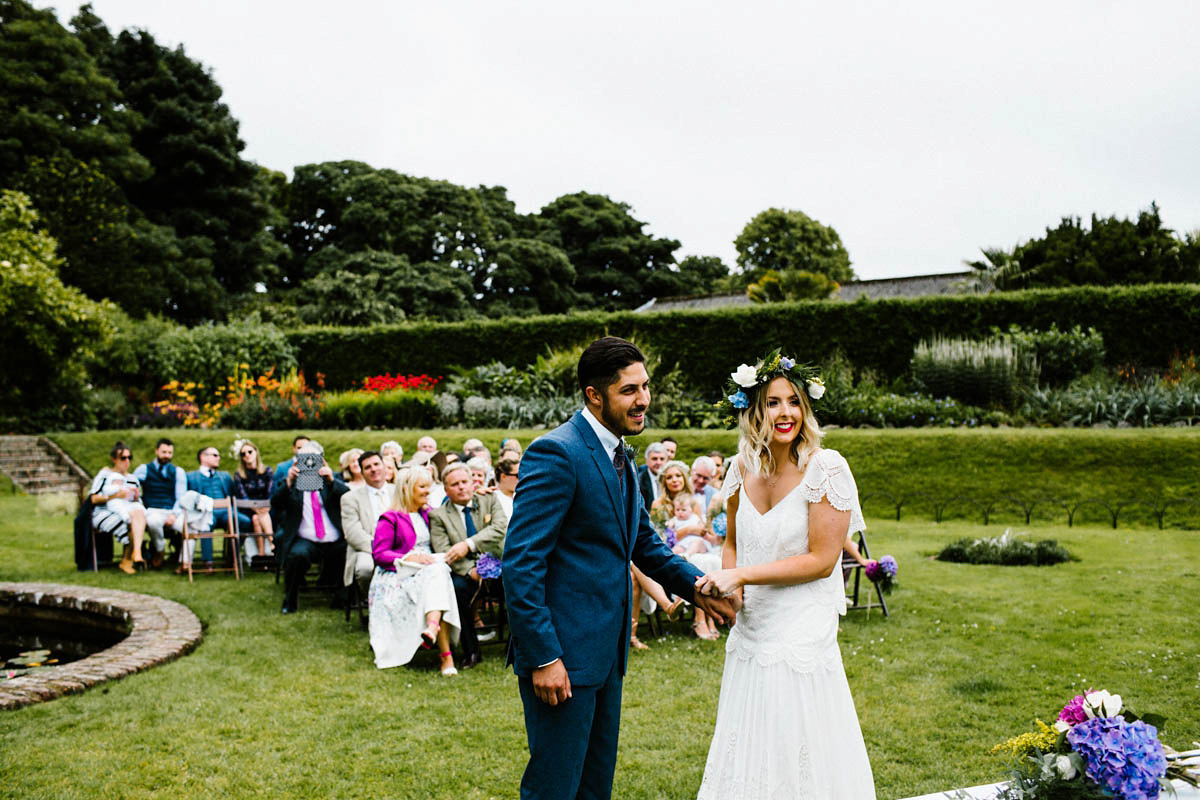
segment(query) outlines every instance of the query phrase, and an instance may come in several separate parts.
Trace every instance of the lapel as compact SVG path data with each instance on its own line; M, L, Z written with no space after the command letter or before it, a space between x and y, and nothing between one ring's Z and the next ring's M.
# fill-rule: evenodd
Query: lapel
M582 412L578 412L572 420L584 444L589 448L593 462L605 486L616 519L621 527L621 533L627 555L631 547L630 534L630 517L626 502L621 497L617 477L613 466L611 454L606 452L588 423L582 416ZM629 474L629 464L626 458L626 484L636 490L631 482L632 478Z

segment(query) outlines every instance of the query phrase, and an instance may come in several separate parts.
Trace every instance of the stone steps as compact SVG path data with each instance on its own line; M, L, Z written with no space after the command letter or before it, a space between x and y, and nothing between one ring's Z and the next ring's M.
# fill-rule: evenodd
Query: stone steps
M0 471L7 475L18 489L29 494L68 493L79 495L91 481L88 474L48 438L36 436L0 436Z

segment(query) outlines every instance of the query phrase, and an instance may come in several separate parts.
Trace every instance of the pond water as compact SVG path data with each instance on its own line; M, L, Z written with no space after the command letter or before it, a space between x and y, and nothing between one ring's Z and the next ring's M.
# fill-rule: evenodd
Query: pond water
M75 619L49 617L32 613L20 613L29 607L0 607L0 682L42 668L55 666L76 661L115 645L127 635L127 631L111 624L96 624L97 620L89 619L93 615L81 614Z

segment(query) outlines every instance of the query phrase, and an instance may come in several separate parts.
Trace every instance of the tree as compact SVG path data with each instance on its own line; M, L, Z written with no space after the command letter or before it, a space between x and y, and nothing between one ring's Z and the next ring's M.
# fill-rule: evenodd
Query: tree
M0 349L5 355L4 379L0 384L0 423L6 428L18 427L39 430L77 426L85 422L84 395L86 380L82 352L104 335L104 306L87 299L79 290L64 285L56 273L60 262L54 241L38 224L38 217L26 195L7 190L0 192L0 312L6 323L0 333Z
M605 196L580 192L560 197L541 209L540 216L547 225L541 235L542 240L563 250L576 270L577 276L573 287L580 306L612 310L635 307L658 294L678 294L680 286L674 266L673 252L681 246L677 240L653 237L644 232L645 223L633 218L629 204L616 202Z
M490 316L566 313L575 305L576 297L571 287L576 277L576 272L563 250L537 239L513 238L501 241L496 248L496 266L490 277L485 309Z
M823 225L800 211L771 208L760 213L748 222L734 242L738 255L737 263L740 268L746 285L756 282L769 270L775 270L782 276L792 270L802 270L823 275L836 282L854 280L854 274L848 254L837 233L833 228Z
M759 280L747 287L747 295L750 300L757 303L825 299L838 289L838 284L823 274L795 269L782 273L776 270L768 270Z
M1045 236L1019 245L1008 258L1012 268L997 276L996 285L1003 289L1081 285L1119 285L1158 282L1194 282L1200 279L1200 268L1194 250L1194 242L1186 236L1182 241L1163 225L1157 205L1152 203L1149 209L1140 212L1136 221L1092 215L1090 228L1084 227L1078 217L1064 217L1057 228L1047 228Z

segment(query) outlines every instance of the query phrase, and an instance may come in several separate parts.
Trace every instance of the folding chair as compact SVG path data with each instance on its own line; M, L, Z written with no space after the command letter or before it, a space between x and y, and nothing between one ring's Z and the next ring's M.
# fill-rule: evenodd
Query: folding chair
M485 633L493 630L496 634L496 639L491 639L486 643L506 642L507 613L502 582L499 578L481 579L480 585L471 602L472 611L478 612L485 625L477 631ZM471 619L463 620L462 625L474 624L474 613Z
M347 596L345 610L345 620L349 623L352 611L357 610L359 619L360 626L366 629L368 622L367 614L368 608L368 600L367 596L363 594L358 584L357 579L353 579L347 589Z
M846 595L853 601L847 605L848 610L869 610L873 605L870 595L870 590L865 590L865 603L860 603L860 585L863 578L863 567L851 556L843 551L841 565L844 581L848 586L850 572L853 571L853 587L852 594ZM882 590L878 583L871 583L878 601L878 605L886 618L889 614ZM861 554L864 558L871 559L864 531L859 531L858 536L858 547Z
M246 510L251 517L257 510L270 507L270 501L266 499L234 499L234 508L230 515L231 524L239 535L241 546L244 550L246 539L262 536L264 538L272 538L272 535L264 534L244 533L237 529L237 511ZM253 557L248 568L252 570L270 571L274 569L275 560L273 555L267 555L260 552Z
M222 540L222 562L232 561L232 567L223 566L211 568L211 573L233 571L237 580L241 579L241 568L238 550L237 515L231 498L214 499L213 504L214 511L224 508L229 511L227 524L225 530L196 531L191 529L185 516L182 533L182 543L180 555L181 565L188 575L189 582L193 581L193 561L195 557L195 544L189 546L189 542L197 542L205 540Z

